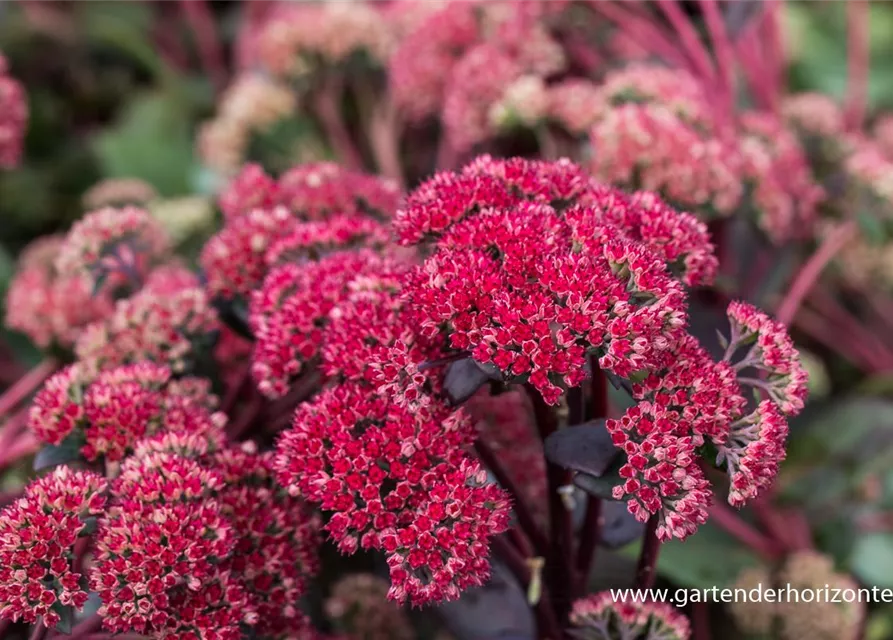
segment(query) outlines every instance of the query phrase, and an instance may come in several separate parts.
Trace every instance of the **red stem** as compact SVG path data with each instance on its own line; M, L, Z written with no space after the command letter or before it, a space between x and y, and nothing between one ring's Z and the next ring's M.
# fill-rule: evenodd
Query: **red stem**
M394 180L402 191L406 188L400 156L400 132L401 128L397 110L389 96L384 96L373 109L370 125L369 137L370 147L374 155L377 167L381 174Z
M720 82L722 103L721 108L717 110L723 123L728 124L734 111L734 52L718 4L718 0L701 0L700 4L716 56Z
M658 0L658 6L664 14L680 39L683 47L697 72L704 82L713 86L715 79L715 71L709 53L691 22L685 15L677 1L673 0Z
M718 526L736 539L768 561L774 561L782 555L782 549L778 542L766 536L744 520L735 512L723 503L714 503L709 508L710 521Z
M536 554L540 556L545 556L548 545L548 540L537 524L517 485L505 470L490 447L479 437L474 444L475 450L482 462L493 474L499 484L513 496L513 509L518 520L518 524L533 546Z
M763 50L767 53L764 57L764 71L765 75L763 82L767 90L767 106L777 113L781 105L781 97L784 91L786 64L786 57L782 38L781 15L783 8L779 0L767 0L767 7L762 25L764 34Z
M660 57L676 65L695 72L692 64L680 50L670 37L655 23L647 18L636 16L621 3L608 2L601 0L593 0L590 4L593 8L624 31L639 44ZM635 6L634 2L629 4Z
M26 398L51 375L58 369L59 364L54 358L47 358L35 367L8 389L0 397L0 417L2 417L17 406L20 402Z
M573 531L572 514L563 501L560 491L561 487L573 484L570 472L555 464L547 461L547 477L549 505L551 548L546 566L550 587L559 621L564 621L571 605L571 595L573 567ZM541 395L536 389L529 385L524 385L533 405L537 426L543 441L558 429L557 415L553 408L546 404Z
M868 89L870 65L870 4L865 0L848 0L847 5L847 62L848 74L846 92L846 119L849 129L853 131L860 130L864 121L868 98Z
M867 372L885 371L889 365L880 357L869 348L864 349L862 344L851 340L845 344L841 343L841 333L828 324L827 320L813 311L804 307L799 310L794 324L798 329L819 342Z
M204 71L212 82L218 95L226 88L228 74L226 69L222 46L217 31L213 14L207 0L180 0L180 6L192 31Z
M333 72L324 81L313 101L315 112L320 121L333 149L345 167L351 170L361 170L363 166L361 155L354 143L343 119L341 109L341 104L343 89L343 77Z
M711 640L710 611L710 607L707 603L701 602L692 603L692 635L694 640Z
M857 224L851 220L842 224L827 235L820 246L801 268L777 310L776 316L779 321L785 324L790 324L797 312L805 296L815 284L824 268L857 232Z
M659 514L654 514L649 519L647 523L643 539L643 543L637 566L633 588L640 589L650 589L655 583L657 572L657 564L661 543L657 537L656 532L659 521Z
M257 38L271 4L268 0L253 0L245 2L241 5L245 15L240 21L240 26L235 45L235 66L237 70L242 71L249 67L254 57L254 51Z
M873 333L864 326L862 321L841 305L839 301L820 288L811 292L809 296L809 302L831 323L837 327L837 341L845 344L849 344L860 349L863 353L882 365L883 370L889 368L893 363L893 354L887 344L882 340L880 336Z

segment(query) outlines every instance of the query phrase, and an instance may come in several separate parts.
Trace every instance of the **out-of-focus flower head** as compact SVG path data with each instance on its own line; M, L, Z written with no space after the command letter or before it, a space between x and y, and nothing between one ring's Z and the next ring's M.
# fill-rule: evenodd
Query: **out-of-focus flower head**
M285 78L299 78L326 68L346 65L350 60L361 57L377 65L384 63L393 45L391 28L377 4L359 1L333 3L327 2L302 3L298 5L282 5L268 18L259 38L259 62L274 76Z
M10 75L7 62L4 56L0 52L0 168L11 168L17 166L20 160L25 132L28 120L28 107L25 91L21 84Z
M845 123L843 111L838 103L829 96L817 93L804 93L794 95L787 98L782 106L783 114L787 122L794 126L800 133L809 136L825 138L831 138L844 135L845 129Z
M388 242L390 234L389 229L372 218L340 214L336 214L327 220L298 223L290 234L276 242L267 252L266 261L270 267L288 262L294 263L304 260L318 260L333 251L367 246L376 248L384 246Z
M778 120L766 113L748 112L741 117L742 135L740 146L742 157L742 176L751 185L750 195L751 207L756 213L758 225L774 242L778 243L808 235L813 232L817 216L816 208L825 194L824 189L814 180L805 152L796 137Z
M797 640L806 637L822 640L853 640L860 636L861 625L866 612L864 603L842 601L835 603L817 599L812 602L788 602L769 603L737 602L729 606L737 625L742 631L755 634L766 634L775 631L784 640ZM833 560L814 551L800 551L788 557L778 573L773 577L765 568L751 568L742 573L735 582L734 587L750 591L760 585L783 584L795 589L814 590L818 589L845 590L858 590L859 586L851 577L835 571Z
M508 527L508 496L495 486L486 484L486 472L467 458L462 448L472 439L472 426L464 412L452 412L437 401L422 403L413 411L395 404L382 394L369 395L367 386L347 383L323 392L312 402L303 404L296 413L293 428L280 439L275 465L280 482L289 490L333 513L326 528L343 553L353 553L358 547L384 549L391 572L390 598L401 602L407 599L419 604L458 597L459 590L483 583L490 571L486 557L488 540Z
M201 351L211 347L213 336L220 326L217 313L211 305L207 293L194 281L195 275L181 269L171 270L163 269L158 273L151 275L145 287L133 296L118 301L110 318L87 327L75 345L75 353L88 369L97 370L146 360L168 366L175 373L183 373L193 366Z
M87 580L73 569L75 541L87 530L88 520L103 512L106 501L106 481L96 473L75 470L60 465L50 473L28 485L23 496L0 511L0 618L34 624L41 615L45 625L52 627L60 621L59 607L71 606L80 611L87 600Z
M296 221L287 208L279 206L272 209L254 209L234 219L208 241L201 252L200 263L207 280L206 288L211 298L231 299L237 297L245 298L262 282L267 270L265 255L270 246L277 240L288 235Z
M874 208L881 210L880 217L890 217L889 213L893 199L893 160L887 157L880 146L872 142L864 140L856 140L853 145L852 152L845 158L844 169L854 191L868 194L866 206L874 204Z
M348 170L338 164L330 162L300 164L284 173L279 179L280 201L299 217L306 220L323 220L334 214L367 214L383 219L389 219L397 207L401 194L396 182L382 177Z
M646 104L663 105L684 122L705 130L712 130L715 126L710 104L700 82L694 77L685 71L653 64L636 64L608 73L600 87L603 101L606 105L617 106L624 104Z
M149 209L152 214L162 225L175 244L180 245L190 240L201 236L212 229L215 215L211 201L205 196L189 196L180 198L156 200L149 205Z
M328 314L337 303L349 296L349 282L375 262L375 255L369 252L342 251L331 254L314 263L289 263L273 269L266 278L262 287L252 294L249 322L256 341L252 362L252 373L260 391L269 397L275 398L286 394L294 378L303 373L308 363L317 356L322 345Z
M588 80L576 79L571 78L547 87L548 109L547 113L550 120L560 125L570 133L577 136L585 135L604 112L606 108L603 103L604 95L597 85Z
M389 586L388 581L372 574L351 574L339 580L334 586L331 594L325 603L325 612L337 629L354 637L370 640L413 640L416 636L411 624L405 613L393 603L387 600Z
M511 389L497 395L491 395L486 387L470 398L465 406L477 429L478 437L495 454L515 485L521 491L524 502L531 507L535 516L545 525L548 518L547 513L548 497L546 491L546 467L542 444L537 432L529 399L521 389Z
M215 632L221 638L239 638L241 622L256 623L256 614L249 605L246 591L219 564L233 552L236 537L219 501L214 496L225 486L221 473L204 468L197 460L167 452L143 450L140 455L125 459L119 476L112 485L110 508L100 522L96 543L97 555L91 574L92 585L101 598L100 614L107 629L116 632L133 632L165 638L182 638L188 632L198 639Z
M86 210L91 211L105 207L145 206L157 197L157 193L152 185L139 178L109 178L101 181L90 188L82 197L83 204Z
M222 96L217 116L203 125L198 138L198 153L204 165L224 175L231 175L237 171L247 155L252 135L266 132L277 123L293 115L298 107L296 94L287 86L261 74L245 74L238 77Z
M202 435L216 443L221 440L225 416L214 412L216 400L205 382L193 378L171 379L171 371L167 367L146 362L109 369L94 376L89 375L80 364L72 365L51 377L37 395L29 415L29 426L39 440L48 444L57 445L70 436L76 437L85 458L92 461L101 456L110 461L118 461L131 451L141 438L160 432Z
M45 349L55 347L69 350L85 326L112 313L113 307L110 291L104 290L94 292L87 276L81 274L67 275L57 271L54 264L56 256L64 243L64 236L46 236L33 241L20 255L16 272L8 289L6 303L6 326L25 334L39 347Z
M99 288L107 281L110 286L127 285L134 289L138 289L151 268L166 257L170 248L170 240L161 224L146 210L135 207L112 208L106 207L87 214L72 226L59 250L55 264L56 270L61 274L83 274L94 288Z
M878 118L873 128L873 137L876 142L882 149L884 153L889 160L893 161L893 115L886 114Z
M304 594L308 582L317 571L320 523L318 516L313 514L302 501L289 495L274 482L271 453L259 454L253 444L247 443L240 448L224 449L213 456L213 465L222 475L224 486L219 497L223 513L230 521L237 536L232 556L226 563L226 568L243 586L258 618L255 630L261 637L289 639L298 630L310 624L296 604Z
M571 609L570 620L572 626L571 635L580 640L613 640L617 638L652 638L664 640L688 640L691 636L690 625L687 619L669 603L649 602L616 602L609 592L600 592L575 601Z

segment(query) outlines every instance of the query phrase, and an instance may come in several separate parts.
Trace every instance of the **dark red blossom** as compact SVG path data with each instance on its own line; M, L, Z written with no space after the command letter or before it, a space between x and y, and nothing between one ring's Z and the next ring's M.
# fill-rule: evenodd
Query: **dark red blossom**
M268 175L260 165L251 163L245 165L220 194L218 201L227 223L255 209L270 209L280 202L279 189L276 180Z
M505 492L485 483L486 475L462 450L472 437L471 424L462 412L454 413L436 402L422 403L412 411L397 405L381 394L369 394L367 387L348 383L323 392L315 401L302 405L296 413L293 429L282 436L275 464L281 483L333 514L326 528L343 553L352 553L359 547L385 549L392 578L390 597L419 604L458 597L459 589L483 583L490 569L485 555L489 538L508 527L508 501Z
M74 545L78 537L86 532L87 520L102 512L106 502L106 481L93 472L76 471L61 465L44 477L31 483L26 489L24 496L0 511L0 617L34 624L41 615L45 624L51 627L60 622L59 607L71 606L78 610L83 607L88 597L85 578L73 570Z

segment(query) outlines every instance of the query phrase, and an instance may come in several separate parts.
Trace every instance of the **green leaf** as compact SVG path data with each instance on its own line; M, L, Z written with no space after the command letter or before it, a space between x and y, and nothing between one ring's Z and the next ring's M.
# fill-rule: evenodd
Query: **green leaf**
M113 127L97 135L93 140L93 149L106 176L119 178L126 177L140 178L153 185L161 196L173 196L190 193L193 173L198 170L193 155L193 139L190 121L190 103L180 95L169 92L149 92L136 98L126 107Z
M36 454L33 464L34 470L37 471L74 461L80 459L80 450L83 445L83 439L80 434L72 433L67 437L58 445L46 445Z
M75 610L73 606L67 606L63 605L57 601L50 608L60 616L59 622L55 625L54 629L59 632L65 634L69 634L71 633L75 617Z
M873 533L861 537L856 542L850 557L850 566L853 573L863 582L868 585L889 588L893 587L893 534L887 533Z
M756 554L708 522L693 535L683 541L674 540L664 543L661 548L658 560L658 570L660 574L685 587L706 588L716 586L723 587L732 583L744 569L759 565L760 561Z

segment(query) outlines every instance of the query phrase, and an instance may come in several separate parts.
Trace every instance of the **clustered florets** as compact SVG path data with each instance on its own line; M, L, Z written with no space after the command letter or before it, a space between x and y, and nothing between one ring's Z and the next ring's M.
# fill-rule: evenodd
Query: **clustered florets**
M9 75L8 65L4 56L0 53L0 168L10 168L16 166L19 162L21 155L26 126L28 121L28 110L25 92L21 84Z
M324 392L315 400L298 408L293 427L280 441L276 465L281 483L333 514L326 528L343 553L353 553L358 547L384 550L391 573L390 598L421 603L456 598L461 589L482 584L488 575L487 548L489 539L508 528L508 496L495 486L486 484L486 472L462 450L472 439L471 424L462 412L453 412L434 401L413 412L357 383L347 383Z
M86 580L74 567L75 556L74 547L79 536L87 532L89 520L104 512L106 481L97 474L59 466L51 473L29 485L23 496L0 512L0 617L13 620L34 623L40 615L50 627L60 621L60 607L82 608L88 598Z
M613 640L617 638L651 638L665 640L688 640L691 635L690 626L687 619L670 604L657 602L617 602L610 592L600 592L574 602L570 615L570 621L572 626L571 635L580 640Z
M217 400L210 393L205 382L187 378L172 381L169 367L146 362L133 365L120 366L93 375L80 364L71 365L49 379L35 398L29 417L29 426L39 441L56 446L70 436L75 437L83 456L92 462L101 456L110 461L118 461L131 452L140 439L160 431L166 432L201 435L216 441L222 440L222 429L226 421L224 414L213 411Z

